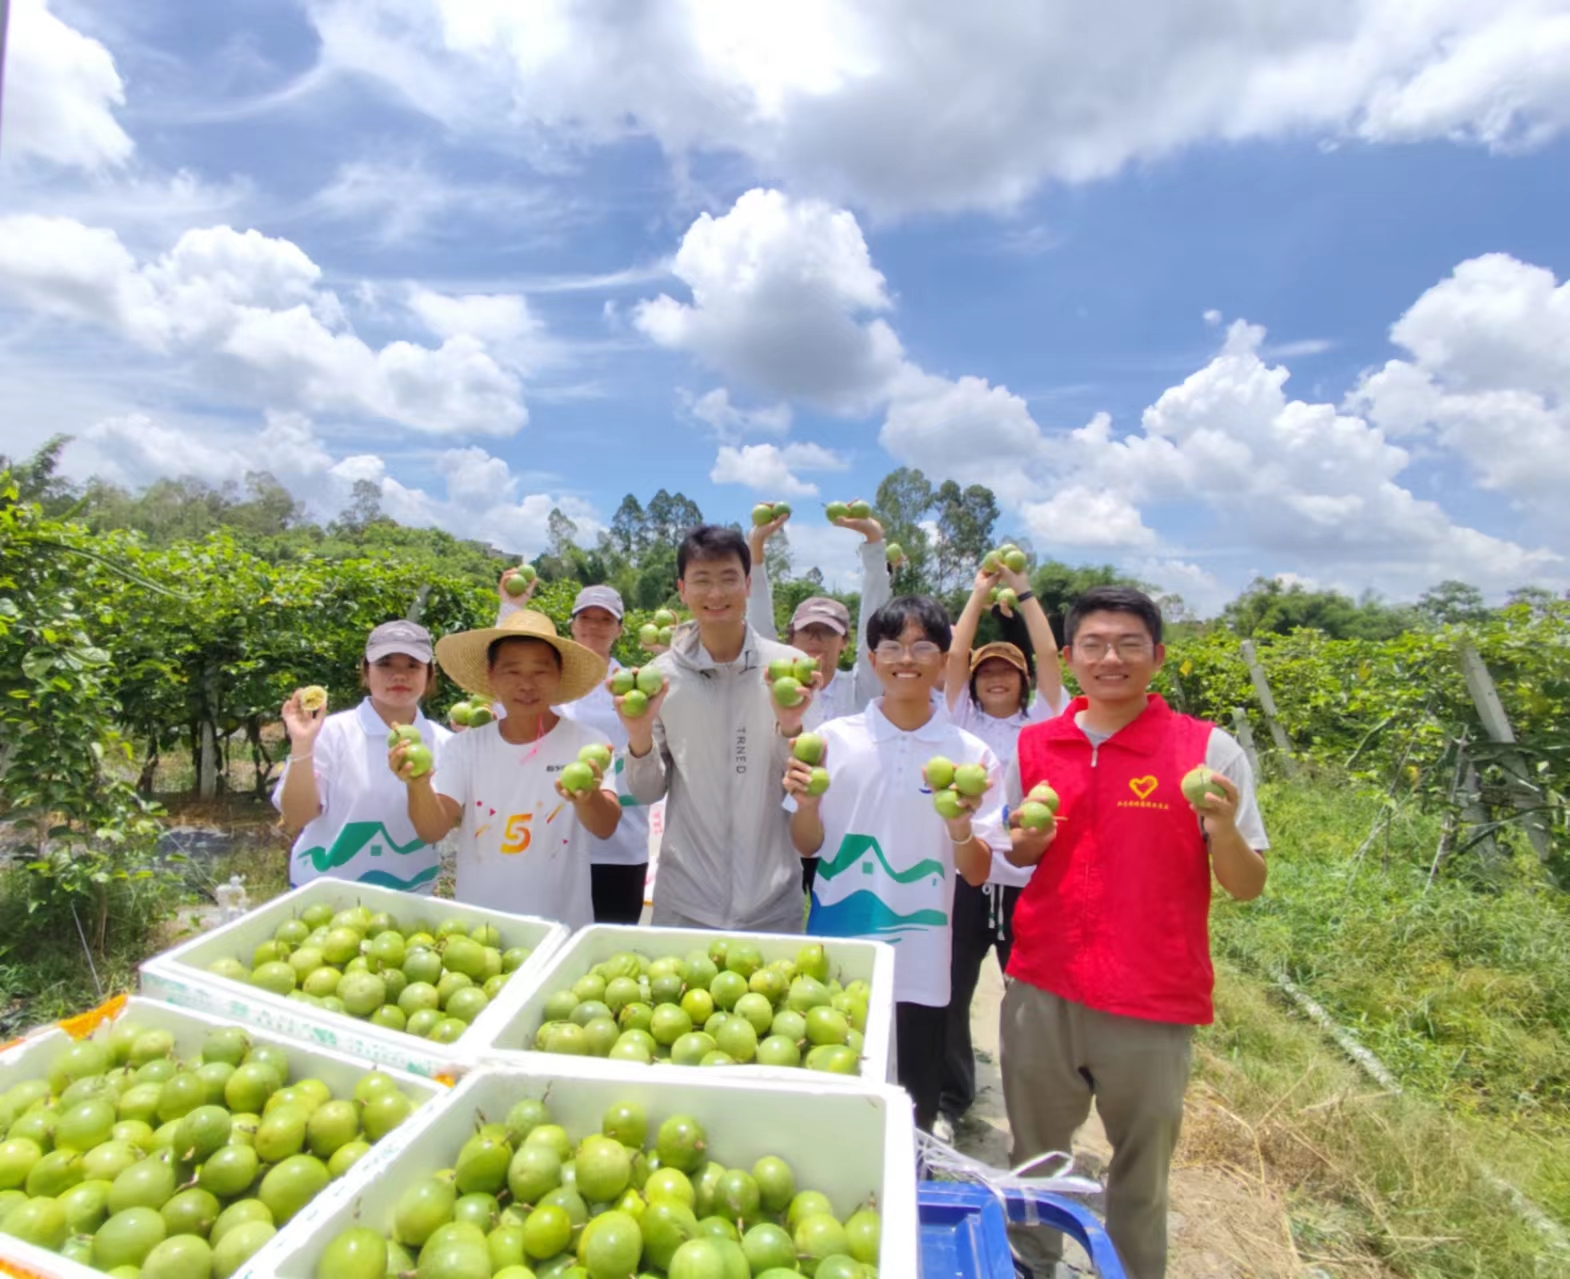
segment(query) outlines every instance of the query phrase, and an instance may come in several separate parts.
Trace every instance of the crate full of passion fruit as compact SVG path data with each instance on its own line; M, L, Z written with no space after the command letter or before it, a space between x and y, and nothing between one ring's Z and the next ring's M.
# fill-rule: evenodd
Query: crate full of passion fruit
M133 997L33 1034L0 1053L0 1271L53 1279L102 1279L103 1273L152 1279L270 1275L282 1242L303 1216L359 1183L362 1161L447 1090L432 1081L395 1071L373 1069L342 1054L184 1009Z
M525 1053L543 1053L606 1062L738 1069L784 1079L810 1070L831 1081L889 1078L892 1029L893 949L885 943L788 935L597 925L578 931L555 955L532 992L500 1028L485 1055L503 1061Z
M337 1049L368 1061L428 1076L467 1068L525 1000L568 931L556 922L352 882L321 878L143 964L141 986L148 995Z
M444 1105L374 1154L376 1172L353 1197L340 1197L291 1237L275 1268L279 1279L355 1279L414 1273L428 1279L522 1279L526 1277L717 1279L814 1274L820 1279L914 1276L919 1272L914 1129L908 1096L888 1085L827 1089L807 1071L786 1082L733 1073L704 1075L621 1070L619 1076L562 1074L537 1057L528 1066L479 1068L461 1082Z

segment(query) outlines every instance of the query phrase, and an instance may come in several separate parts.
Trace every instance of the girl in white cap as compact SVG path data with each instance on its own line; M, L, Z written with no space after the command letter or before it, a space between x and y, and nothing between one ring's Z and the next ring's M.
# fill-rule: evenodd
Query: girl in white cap
M604 924L637 924L641 918L649 860L649 809L618 784L622 818L611 838L594 841L591 847L591 882L594 922ZM611 652L622 633L625 610L621 596L612 586L600 584L582 587L574 601L571 617L571 637L606 661L610 675L622 668ZM559 708L562 714L606 735L616 753L612 771L618 782L625 769L626 730L616 712L612 695L602 682L586 695ZM498 623L523 606L516 601L532 597L534 582L517 598L510 595L505 585L510 569L498 587L501 602Z
M1066 702L1057 647L1047 618L1025 575L1001 566L997 572L978 571L970 598L953 628L945 691L953 723L982 739L1005 764L1014 758L1018 736L1027 723L1055 716ZM1013 910L1029 874L996 857L988 882L979 887L958 881L953 905L950 998L946 1028L946 1052L936 1134L951 1141L955 1124L971 1105L975 1095L975 1068L970 1029L970 1006L987 951L996 948L1001 965L1007 964L1011 947ZM1036 660L1036 677L1033 691L1029 660L1018 645L1001 641L972 648L980 621L995 586L1012 587L1019 601L1018 616L1024 622Z
M296 690L281 709L290 740L290 756L272 799L287 829L300 831L289 856L290 887L328 876L426 894L432 893L440 864L436 845L419 837L408 817L404 788L386 767L388 733L393 726L413 724L438 765L451 732L425 718L419 705L435 684L432 638L423 627L408 621L391 621L370 632L360 673L367 695L355 708L327 716L324 704L307 707L306 689Z

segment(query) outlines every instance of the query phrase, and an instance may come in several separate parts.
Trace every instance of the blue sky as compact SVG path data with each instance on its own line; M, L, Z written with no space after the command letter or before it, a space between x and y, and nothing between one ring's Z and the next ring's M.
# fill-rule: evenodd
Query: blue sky
M1498 593L1525 582L1570 585L1570 285L1569 17L1535 1L1282 5L1243 24L1225 0L1113 0L1073 20L1035 5L679 3L647 7L489 0L245 0L220 6L16 0L0 132L0 448L21 453L59 430L75 436L65 466L134 484L186 472L217 482L270 468L322 517L339 510L356 479L377 482L390 513L533 554L557 505L591 537L625 494L683 489L713 518L738 519L759 498L792 497L796 555L852 585L852 540L813 517L822 500L870 493L896 464L995 488L1004 529L1057 559L1116 563L1210 610L1261 573L1405 598L1454 575Z

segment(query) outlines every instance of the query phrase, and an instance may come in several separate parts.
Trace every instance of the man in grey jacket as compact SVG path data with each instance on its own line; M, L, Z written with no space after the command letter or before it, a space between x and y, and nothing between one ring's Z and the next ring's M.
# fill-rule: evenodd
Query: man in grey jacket
M804 922L800 859L791 840L782 783L790 739L800 732L812 694L794 708L779 708L772 697L766 668L773 658L805 656L798 650L758 636L746 622L751 557L745 540L733 529L705 525L689 532L678 549L678 592L695 619L677 628L670 649L651 662L667 682L642 716L627 717L620 696L615 702L628 734L626 786L644 804L667 798L652 918L654 925L800 933Z

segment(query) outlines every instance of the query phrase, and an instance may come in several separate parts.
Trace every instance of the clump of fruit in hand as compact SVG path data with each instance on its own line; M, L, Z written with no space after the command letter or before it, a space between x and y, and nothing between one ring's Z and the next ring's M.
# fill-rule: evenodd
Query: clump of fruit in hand
M622 668L612 676L611 689L614 695L622 697L622 710L627 716L636 718L646 713L650 699L661 691L665 684L664 676L657 668L646 666L641 668Z
M981 563L983 571L994 574L1004 568L1016 573L1023 573L1028 565L1028 558L1019 547L1011 543L1006 544L988 552Z
M593 790L598 783L593 769L589 763L579 760L567 765L562 771L560 777L562 788L570 794L577 795Z
M807 794L814 796L822 795L830 788L830 776L825 767L818 766L812 768L807 788Z
M602 774L609 771L613 760L613 752L609 745L602 743L590 743L579 750L578 757L580 761L597 764Z
M771 503L764 502L755 506L752 512L753 525L761 527L791 514L791 506L786 502Z
M623 696L622 705L622 711L628 718L639 718L647 712L649 700L646 694L635 688Z
M302 710L308 713L313 713L319 710L325 710L328 703L328 695L326 689L320 686L313 685L301 689L299 695L299 704Z
M1011 611L1017 610L1019 602L1017 594L1011 587L993 587L990 593L992 605L1001 608L1007 608Z
M635 683L637 690L652 698L662 690L665 684L665 678L660 670L651 666L645 666L637 670Z
M522 564L516 568L508 571L504 578L504 588L509 595L515 597L523 595L527 590L530 584L536 580L537 572L533 566L528 564Z
M673 627L669 626L663 626L659 628L657 635L657 643L662 647L668 648L671 644L673 637Z
M449 721L460 727L472 728L480 727L493 721L494 715L489 705L479 700L464 700L454 704L448 711Z
M889 564L897 564L904 560L904 554L903 549L900 544L890 542L886 548L886 559Z
M943 756L934 756L926 763L925 772L927 784L935 791L953 786L956 769L952 761Z
M983 558L981 565L982 571L991 574L999 572L1002 566L1001 558L996 551L989 551Z
M639 643L646 649L651 649L660 644L661 628L650 622L642 625L638 632Z
M633 691L636 687L638 668L621 667L611 676L611 690L614 695L623 696Z
M1044 781L1035 785L1026 797L1027 802L1032 802L1040 804L1046 807L1055 815L1060 807L1060 797L1053 787Z
M847 504L847 513L850 518L861 520L869 519L872 515L872 509L869 503L862 499L857 499Z
M433 757L430 749L421 742L414 742L407 746L404 753L404 760L408 777L415 778L423 776L430 771L433 764Z
M772 690L774 700L778 706L788 709L801 705L807 696L801 682L793 676L784 676L773 679Z
M965 810L959 793L951 787L933 789L933 804L938 814L946 820L952 820L961 816Z
M654 625L662 629L672 628L677 625L678 619L675 613L668 609L660 608L654 613L651 620Z
M953 786L956 791L965 796L980 796L987 790L988 779L985 767L979 764L962 764L955 768Z
M1182 780L1181 791L1190 804L1202 810L1208 808L1210 799L1226 800L1227 796L1226 792L1216 779L1217 775L1212 769L1202 764L1188 771Z
M422 742L422 736L418 728L412 724L397 724L390 729L387 739L388 750L395 748L400 741L418 743Z
M792 743L792 751L794 758L809 765L819 765L824 757L826 745L822 737L818 733L801 733Z
M840 501L832 501L826 504L825 511L826 516L831 522L847 518L849 514L848 505Z

